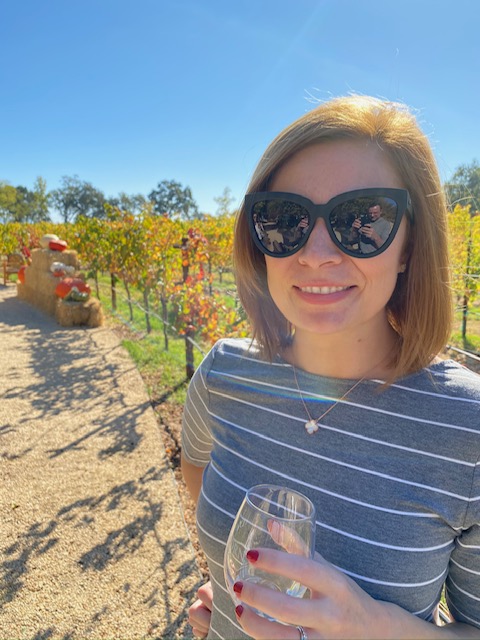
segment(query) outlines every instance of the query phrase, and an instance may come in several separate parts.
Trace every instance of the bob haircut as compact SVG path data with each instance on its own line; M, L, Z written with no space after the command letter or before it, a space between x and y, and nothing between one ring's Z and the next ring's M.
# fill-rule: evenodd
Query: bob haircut
M332 140L350 138L374 141L388 156L411 197L413 212L412 220L407 220L407 237L405 251L407 267L398 277L395 289L387 305L388 318L398 337L390 364L391 375L387 383L425 367L445 346L450 336L453 312L448 255L446 202L430 144L406 106L365 96L354 95L336 98L321 104L283 130L271 143L260 160L248 187L248 193L266 191L279 168L297 152L309 146ZM264 356L272 361L280 348L291 341L294 329L277 308L269 293L264 255L256 248L250 236L244 202L237 214L234 238L234 261L239 298L252 326L254 336Z

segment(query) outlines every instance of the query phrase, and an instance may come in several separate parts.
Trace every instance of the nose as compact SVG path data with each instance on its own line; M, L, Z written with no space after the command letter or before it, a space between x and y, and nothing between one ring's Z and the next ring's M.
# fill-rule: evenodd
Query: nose
M324 220L318 219L315 224L313 229L306 243L297 254L300 264L313 267L317 267L325 263L331 263L336 264L340 263L344 255L339 248L335 245L330 237Z

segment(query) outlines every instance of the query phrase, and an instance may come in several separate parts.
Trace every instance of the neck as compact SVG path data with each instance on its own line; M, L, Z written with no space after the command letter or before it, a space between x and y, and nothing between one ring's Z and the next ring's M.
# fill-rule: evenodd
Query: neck
M297 367L312 373L329 377L354 379L365 378L384 378L388 376L389 370L389 364L396 340L396 335L393 329L389 325L374 335L362 336L360 331L354 335L333 334L327 335L310 334L302 331L296 331L292 344L285 351L284 356L286 360Z

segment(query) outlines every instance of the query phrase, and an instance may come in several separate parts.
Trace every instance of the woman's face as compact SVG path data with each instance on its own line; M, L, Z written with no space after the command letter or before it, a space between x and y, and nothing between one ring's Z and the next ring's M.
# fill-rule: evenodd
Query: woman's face
M375 338L376 333L387 328L386 305L392 295L400 268L406 233L406 223L404 219L394 240L387 250L373 258L353 258L340 251L329 237L324 220L318 219L305 247L292 256L281 258L265 256L269 291L277 307L296 329L296 337L303 332L325 335L348 333L359 339ZM362 140L337 140L313 145L297 153L278 170L270 186L271 191L288 192L303 195L315 203L325 203L338 194L356 189L374 187L405 188L387 156L376 143Z

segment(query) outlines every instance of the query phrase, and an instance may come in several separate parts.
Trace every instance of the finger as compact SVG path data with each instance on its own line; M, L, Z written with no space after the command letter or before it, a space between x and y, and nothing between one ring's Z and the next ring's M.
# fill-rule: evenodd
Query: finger
M296 626L285 625L278 622L272 621L257 614L247 606L238 606L236 610L237 619L247 634L258 640L299 640L299 631Z
M313 624L316 616L318 616L318 600L314 603L310 599L297 598L247 580L248 581L235 583L234 588L237 598L250 607L265 614L271 618L290 625L298 625L300 620L306 624Z
M339 575L344 576L320 555L316 552L314 560L309 558L272 549L263 548L259 549L250 550L247 556L248 561L257 569L287 577L304 585L311 590L322 593L328 594Z
M196 601L189 609L189 624L193 627L191 628L196 628L206 633L209 630L211 617L211 611L203 605L200 601Z
M211 611L213 603L213 593L211 583L210 581L200 587L197 592L197 596L206 607Z
M208 630L203 630L192 627L192 632L195 637L200 638L205 638L208 632Z

